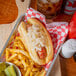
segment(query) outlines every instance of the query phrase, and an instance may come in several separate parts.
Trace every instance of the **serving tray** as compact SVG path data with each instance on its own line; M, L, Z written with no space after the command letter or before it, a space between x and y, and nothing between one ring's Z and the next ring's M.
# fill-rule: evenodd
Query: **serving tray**
M30 4L30 0L27 1L27 0L25 0L25 2L24 3L20 2L20 0L16 0L16 2L19 10L18 11L19 13L18 13L18 16L17 19L13 23L10 23L10 24L2 24L0 25L0 35L2 36L0 37L1 43L0 43L0 46L1 48L0 49L1 54L0 55L2 55L2 54L8 43L10 38L17 28L17 27L22 19L23 20L25 11L26 12L26 8L29 7L29 4ZM54 71L51 73L52 76L56 76L56 74L57 74L57 76L61 76L61 72L59 71L59 75L57 73L58 73L58 72L55 73L55 69L57 71L57 68L54 69ZM49 75L50 71L52 69L52 67L51 68L48 72ZM55 63L59 63L59 61ZM60 63L58 68L60 67ZM21 14L23 14L22 17ZM55 62L56 59L54 61ZM25 6L25 9L24 6ZM4 32L4 31L6 31ZM11 31L13 31L11 32ZM55 75L54 74L55 73ZM26 6L25 5L26 5ZM6 26L6 27L5 27ZM4 35L5 35L5 36ZM5 46L4 45L5 45ZM4 47L3 46L4 46ZM57 54L58 55L58 54ZM54 63L53 64L54 64ZM52 65L53 66L53 65ZM58 66L58 65L57 66ZM60 69L59 69L60 70ZM48 76L48 75L47 76Z
M5 48L9 45L9 41L10 41L12 35L14 35L17 31L18 27L22 20L23 21L24 21L25 15L26 14L24 14L20 16L15 25L12 31L9 36L9 37L6 42L0 54L0 61L5 61ZM61 47L60 47L52 63L49 69L46 74L46 76L49 76L50 74L50 72L53 66L58 55L60 51Z

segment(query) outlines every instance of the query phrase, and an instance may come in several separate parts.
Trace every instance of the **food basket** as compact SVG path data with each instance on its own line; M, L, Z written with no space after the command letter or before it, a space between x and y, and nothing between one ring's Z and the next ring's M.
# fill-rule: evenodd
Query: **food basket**
M9 37L2 50L0 54L0 62L3 61L5 61L5 49L9 44L12 34L13 36L17 31L18 27L21 21L25 21L25 14L24 14L22 15L21 15L19 19L17 21ZM65 37L65 38L64 38L62 43L61 43L59 48L58 48L57 52L54 56L53 61L52 59L51 66L49 62L45 69L46 71L46 76L49 76L50 73L56 59L61 49L62 44L63 44L66 37L67 36L67 32ZM49 23L48 27L50 25ZM35 12L37 13L36 10ZM65 22L64 24L66 24ZM35 15L35 14L34 13L34 15ZM55 22L55 24L56 24L56 23ZM48 29L48 28L47 27L47 29Z

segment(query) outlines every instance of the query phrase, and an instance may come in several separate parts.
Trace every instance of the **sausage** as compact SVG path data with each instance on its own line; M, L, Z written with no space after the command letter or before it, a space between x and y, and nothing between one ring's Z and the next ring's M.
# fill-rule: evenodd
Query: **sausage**
M46 48L44 47L42 47L41 51L39 50L38 49L37 53L40 59L44 59L46 57L47 53L46 52Z

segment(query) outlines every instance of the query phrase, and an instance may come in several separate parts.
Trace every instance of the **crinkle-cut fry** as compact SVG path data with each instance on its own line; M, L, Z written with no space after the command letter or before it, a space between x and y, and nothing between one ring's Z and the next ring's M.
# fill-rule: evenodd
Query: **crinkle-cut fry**
M6 51L6 61L8 61L9 55L9 51L7 49Z
M30 76L33 76L33 72L30 72Z
M25 76L29 76L30 74L31 68L28 68L25 74Z
M18 55L16 54L12 55L8 60L9 61L11 61Z
M8 48L10 52L20 53L24 55L29 58L31 57L29 55L26 51L17 49L12 49Z

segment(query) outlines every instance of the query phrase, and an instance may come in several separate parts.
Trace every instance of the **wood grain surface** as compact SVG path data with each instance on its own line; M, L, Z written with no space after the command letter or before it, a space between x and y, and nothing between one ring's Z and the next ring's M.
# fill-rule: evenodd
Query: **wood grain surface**
M15 0L0 0L0 24L3 24L4 22L4 24L12 22L16 19L18 14L18 10Z
M73 58L74 57L67 59L66 59L60 56L61 71L62 75L63 76L76 76L76 63ZM52 20L57 21L63 21L70 22L70 21L72 17L72 15L61 14L59 15ZM68 39L68 38L67 37L67 39Z
M31 7L37 10L37 0L31 0L30 7Z
M65 59L60 56L60 60L61 68L62 76L76 76L76 63L73 58L73 57L69 59Z
M5 23L4 20L3 21L1 20L1 22L4 22L3 24L0 24L0 40L1 40L1 43L0 43L0 52L4 46L4 45L6 42L12 30L12 31L19 17L27 11L26 10L28 7L30 3L30 0L27 1L27 0L24 1L23 3L21 0L12 0L15 1L15 2L12 2L12 3L15 3L16 2L17 6L15 5L18 10L17 10L17 14L15 14L14 16L16 15L17 18L15 20L13 19L15 21L11 22L10 24L9 21L8 22L6 22L7 24L4 24ZM3 2L3 4L1 2L0 5L3 5L4 4L4 2L7 2L8 1L8 3L7 3L8 5L7 5L9 10L12 11L12 9L9 8L11 7L11 4L10 5L8 4L10 1L6 0ZM5 8L3 9L3 8L1 8L2 10L6 10L5 13L10 12L8 10L6 10L7 8L6 9ZM9 17L8 16L6 20L9 18L10 19L10 17L12 18L14 18L8 15ZM4 18L6 17L6 15L5 16L3 15ZM11 11L11 15L13 15ZM4 5L5 7L6 5ZM12 6L13 9L13 6ZM9 6L8 6L9 5ZM10 6L10 7L9 6ZM15 8L15 7L14 7ZM13 10L14 11L14 10ZM1 12L1 11L0 11ZM14 12L15 13L15 12Z

